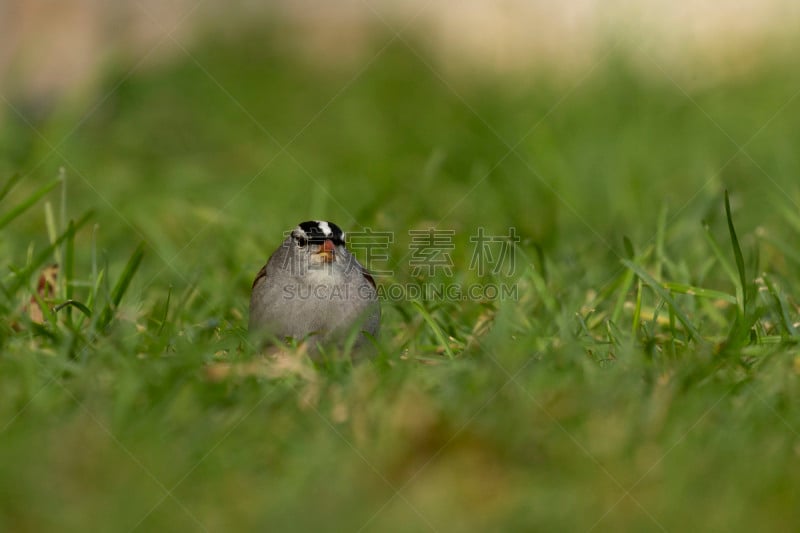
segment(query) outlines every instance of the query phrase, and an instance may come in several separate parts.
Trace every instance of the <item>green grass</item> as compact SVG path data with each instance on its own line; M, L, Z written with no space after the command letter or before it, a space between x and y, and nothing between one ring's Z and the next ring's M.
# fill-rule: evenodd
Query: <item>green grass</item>
M438 77L408 48L395 42L367 68L318 70L302 63L269 32L232 39L210 38L190 58L133 73L115 89L128 67L111 68L98 94L74 96L47 115L8 109L0 131L0 170L11 179L0 200L0 250L3 258L0 341L0 531L364 530L787 531L800 522L800 354L797 329L800 294L800 132L796 127L800 74L788 64L765 62L758 72L684 92L665 77L639 74L618 56L605 60L579 85L541 72L509 79L471 81ZM286 229L309 217L333 220L349 231L364 227L396 233L380 284L421 282L411 276L408 229L455 229L452 278L436 273L433 282L514 284L519 298L503 301L387 300L377 359L355 366L336 359L314 366L299 353L265 361L249 343L245 331L250 282ZM504 236L513 225L521 237L514 274L478 275L469 267L476 228ZM57 261L60 268L54 296L34 294L40 269ZM43 304L44 324L31 323L27 312L32 296Z

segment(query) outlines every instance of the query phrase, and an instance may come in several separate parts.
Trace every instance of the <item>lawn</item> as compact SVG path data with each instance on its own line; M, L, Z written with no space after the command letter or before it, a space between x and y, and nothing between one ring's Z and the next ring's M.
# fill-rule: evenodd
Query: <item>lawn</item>
M706 81L702 70L678 76L658 67L645 72L617 48L572 78L542 69L492 78L444 70L420 45L376 34L372 61L324 69L298 59L270 31L236 36L210 35L176 60L142 69L112 64L99 87L67 98L51 109L3 97L4 121L0 126L0 238L3 324L0 328L0 531L31 531L791 531L800 524L800 154L800 73L791 59L766 59L750 71ZM250 282L288 229L307 219L329 219L356 235L366 228L389 236L369 263L385 296L377 357L357 365L335 350L314 364L295 346L266 359L246 335ZM434 286L481 289L471 299L420 292ZM421 249L432 227L441 241ZM56 278L37 290L37 280L48 271ZM510 288L505 298L492 298L491 287Z

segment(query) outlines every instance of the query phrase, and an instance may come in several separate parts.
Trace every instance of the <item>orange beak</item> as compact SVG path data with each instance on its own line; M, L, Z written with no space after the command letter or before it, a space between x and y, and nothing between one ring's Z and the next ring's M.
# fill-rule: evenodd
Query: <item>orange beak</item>
M332 241L326 238L323 242L319 250L318 254L322 257L323 261L328 263L334 260L335 247Z

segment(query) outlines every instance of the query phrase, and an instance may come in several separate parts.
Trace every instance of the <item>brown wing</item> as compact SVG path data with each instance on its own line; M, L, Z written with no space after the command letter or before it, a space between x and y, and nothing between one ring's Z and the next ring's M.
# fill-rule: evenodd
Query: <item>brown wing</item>
M365 279L372 285L373 289L376 289L376 285L375 281L373 277L366 269L362 267L361 272Z
M257 283L258 283L260 279L265 278L267 274L266 268L267 268L265 264L258 273L255 278L252 285L253 289Z

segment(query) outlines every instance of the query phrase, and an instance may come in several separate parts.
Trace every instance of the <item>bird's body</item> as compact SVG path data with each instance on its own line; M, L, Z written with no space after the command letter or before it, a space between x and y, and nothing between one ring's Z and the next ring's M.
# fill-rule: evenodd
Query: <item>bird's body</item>
M249 328L281 339L309 340L313 343L340 343L352 332L357 330L356 346L365 343L364 331L375 338L379 332L380 310L374 279L345 247L344 234L335 224L322 221L308 221L298 225L271 256L254 281L250 304Z

